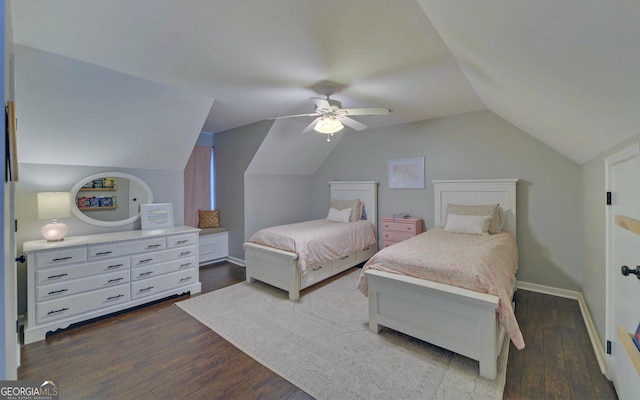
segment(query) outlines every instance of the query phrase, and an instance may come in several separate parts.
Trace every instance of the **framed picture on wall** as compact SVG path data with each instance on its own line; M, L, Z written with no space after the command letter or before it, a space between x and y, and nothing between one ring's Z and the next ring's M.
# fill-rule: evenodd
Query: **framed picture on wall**
M425 178L424 157L416 157L418 158L413 158L390 160L388 162L388 185L389 189L425 189Z
M153 204L140 204L141 212L141 226L142 230L157 229L172 227L174 227L172 203L157 203Z

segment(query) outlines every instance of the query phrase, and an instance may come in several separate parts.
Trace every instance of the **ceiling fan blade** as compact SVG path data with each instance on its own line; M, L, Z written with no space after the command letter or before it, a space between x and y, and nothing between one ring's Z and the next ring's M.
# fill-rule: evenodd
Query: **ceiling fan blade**
M319 117L315 119L302 131L302 133L306 133L312 131L314 127L317 122L322 118L320 117Z
M313 113L300 114L283 116L271 117L267 119L271 120L287 118L301 117L312 116L318 116L322 114L316 113L315 112Z
M338 118L340 122L358 131L363 130L367 128L367 126L351 118L344 116L343 116L338 117Z
M311 98L312 102L313 101L317 108L322 109L326 109L330 110L331 109L331 105L326 99L318 98Z
M379 115L385 115L392 111L392 110L385 108L353 108L351 109L342 109L337 112L342 115L366 115L370 116Z

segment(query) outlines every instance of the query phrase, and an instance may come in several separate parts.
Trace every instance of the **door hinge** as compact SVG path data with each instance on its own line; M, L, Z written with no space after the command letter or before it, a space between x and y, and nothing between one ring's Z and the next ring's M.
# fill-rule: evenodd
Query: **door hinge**
M608 340L607 339L606 346L606 353L610 355L612 354L612 342Z
M608 191L606 193L606 205L611 205L612 203L612 192Z
M14 221L14 228L15 232L18 232L18 221L16 218Z

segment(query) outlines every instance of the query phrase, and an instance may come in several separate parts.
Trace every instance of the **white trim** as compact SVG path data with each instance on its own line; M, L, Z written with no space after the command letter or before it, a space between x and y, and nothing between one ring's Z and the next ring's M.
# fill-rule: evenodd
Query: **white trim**
M517 281L517 288L520 289L527 290L539 293L547 294L560 297L573 299L578 300L581 295L580 292L553 287L537 284L521 281Z
M600 368L602 374L607 376L607 357L601 340L598 334L594 323L583 295L581 292L558 288L521 281L517 281L517 288L539 293L577 300L591 343Z
M605 219L605 313L605 339L615 342L617 329L611 319L614 314L613 309L614 305L612 300L613 292L612 259L613 258L612 249L612 236L611 232L613 224L614 218L612 214L612 207L604 205ZM636 143L610 156L605 159L605 192L611 191L611 172L612 166L622 163L640 155L640 143ZM613 380L613 376L609 374L610 369L614 373L614 367L611 357L606 358L607 373L606 375L608 379Z
M227 261L242 267L246 267L246 265L245 260L230 256L229 255L226 259L226 261Z

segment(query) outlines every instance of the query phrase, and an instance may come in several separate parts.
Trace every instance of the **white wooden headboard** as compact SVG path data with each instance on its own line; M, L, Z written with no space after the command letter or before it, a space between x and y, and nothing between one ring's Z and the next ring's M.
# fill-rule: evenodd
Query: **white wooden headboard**
M343 200L360 199L365 205L365 210L367 215L367 219L377 226L377 191L378 183L374 181L331 181L329 184L331 188L331 197L334 198Z
M462 180L433 180L435 200L434 209L435 226L440 226L444 225L446 218L447 203L470 205L475 204L492 204L499 203L504 211L504 229L510 232L515 238L517 229L516 210L516 184L518 179L484 179Z

